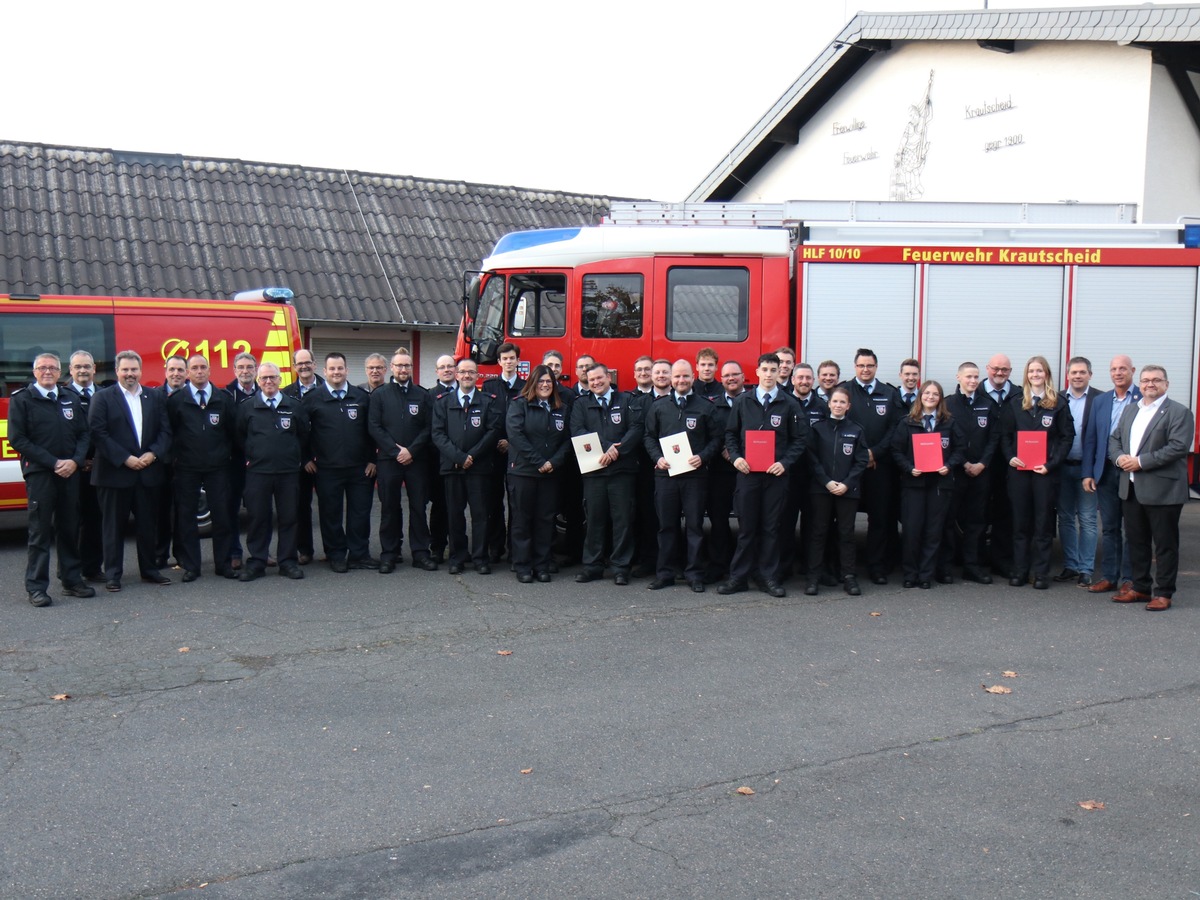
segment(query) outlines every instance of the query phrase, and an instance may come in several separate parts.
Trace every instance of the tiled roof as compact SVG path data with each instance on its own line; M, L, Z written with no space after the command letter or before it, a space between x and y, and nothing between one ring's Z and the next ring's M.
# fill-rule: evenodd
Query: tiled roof
M296 166L18 143L0 141L0 293L220 297L245 289L274 285L291 287L301 321L454 326L460 317L463 270L478 266L498 238L509 231L596 223L609 210L607 197Z
M1173 5L1047 9L1035 10L972 10L952 12L901 13L858 13L754 126L689 195L687 201L727 201L768 162L783 145L776 137L793 134L866 63L876 49L886 48L891 41L1084 41L1176 46L1195 55L1193 44L1200 43L1200 5Z

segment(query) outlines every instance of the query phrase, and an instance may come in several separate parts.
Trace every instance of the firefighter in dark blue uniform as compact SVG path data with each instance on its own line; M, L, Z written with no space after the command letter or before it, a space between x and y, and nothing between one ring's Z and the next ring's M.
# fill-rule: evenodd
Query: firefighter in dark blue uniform
M509 443L507 457L513 566L518 582L550 582L557 501L558 474L571 451L568 426L569 408L558 393L556 377L548 367L539 364L532 372L520 395L508 403L506 429Z
M61 369L60 359L52 354L40 354L33 363L35 382L11 396L8 417L8 442L19 455L28 498L28 544L25 583L28 601L35 607L51 605L52 599L48 593L50 546L56 544L59 572L65 594L78 597L93 597L96 591L84 582L77 545L80 474L89 448L88 425L77 395L56 385Z
M980 370L973 362L963 362L957 370L958 390L946 398L948 410L960 427L965 437L964 460L959 471L955 473L954 497L944 536L938 580L946 583L954 557L961 557L964 580L987 584L993 583L983 556L991 477L989 469L996 455L1000 436L999 417L1000 406L980 388Z
M492 562L498 562L508 550L510 541L509 530L506 526L505 511L507 467L505 458L508 452L508 442L504 423L497 448L497 459L501 476L488 483L489 532L488 537L489 556ZM496 350L502 373L484 380L482 390L504 401L505 406L519 396L526 383L517 373L520 349L514 343L504 342Z
M205 493L212 526L211 535L215 573L233 579L238 575L230 566L232 527L229 515L229 478L230 462L236 437L236 402L226 391L215 388L209 381L210 365L204 356L195 354L187 362L187 383L167 400L167 413L173 435L175 532L177 559L183 571L182 581L191 582L200 577L202 555L197 517L201 490Z
M390 574L402 560L404 521L401 492L407 490L409 516L408 535L413 567L430 571L438 569L438 563L431 556L429 527L426 509L430 496L431 476L429 460L438 458L431 439L432 403L430 393L415 383L411 353L402 348L391 357L393 379L372 392L368 415L369 431L379 451L377 464L378 490L381 505L380 524L381 552L379 570L380 574Z
M444 480L441 468L441 455L436 451L427 455L429 482L428 494L430 503L429 517L430 545L431 558L436 562L441 562L447 547L449 530ZM428 389L431 403L431 423L433 411L444 396L457 390L458 386L455 374L456 362L452 355L444 355L437 358L435 363L436 373L435 383Z
M713 402L692 390L694 380L691 363L681 359L672 365L672 395L651 404L645 414L644 447L655 467L655 504L659 523L656 576L649 586L652 591L674 585L674 560L678 553L679 520L683 515L686 543L684 575L694 592L704 592L703 528L708 489L708 467L724 445L724 432L718 430ZM670 461L664 452L662 441L681 434L686 435L690 452L685 462L692 470L676 475L669 474ZM683 452L668 441L667 451Z
M368 430L370 394L349 383L345 355L335 352L326 355L323 387L306 393L302 403L310 421L310 457L304 468L314 478L323 548L332 572L343 573L350 569L377 569L380 562L370 555L370 522L377 453Z
M235 441L230 464L228 512L231 530L230 568L237 570L243 566L243 549L240 537L240 514L243 504L246 469L246 462L243 450ZM234 358L235 379L223 388L234 401L235 420L241 405L257 395L257 361L252 354L243 351Z
M775 382L780 370L779 356L769 353L759 357L757 369L759 386L742 394L733 404L725 434L726 448L739 474L734 500L740 528L729 578L717 591L722 594L733 594L747 589L748 578L754 577L763 590L775 597L787 596L780 576L779 531L787 496L788 472L804 452L809 426L792 397L779 390ZM771 431L774 435L774 462L764 471L753 471L746 457L748 431Z
M298 476L298 490L296 539L299 564L306 565L312 560L314 552L312 521L312 501L315 490L314 474L302 467ZM322 376L316 373L313 355L307 348L294 352L293 361L297 379L283 389L282 393L301 402L308 393L320 387L323 382Z
M730 521L738 473L729 457L728 451L723 445L709 467L709 484L706 504L710 528L705 548L707 584L727 579L734 548L734 542ZM733 403L744 390L744 376L740 363L731 360L723 364L721 378L723 393L714 399L715 426L719 434L724 434Z
M78 549L84 578L89 581L103 581L103 551L100 507L95 487L91 484L89 476L93 465L94 453L89 434L89 447L79 488L79 522ZM84 419L86 423L91 398L99 388L95 383L96 366L92 354L83 350L76 350L70 357L70 380L63 385L63 389L74 392L78 396Z
M457 363L458 389L444 395L433 407L432 439L440 454L449 532L449 573L459 575L470 558L479 574L491 574L487 535L487 483L498 475L496 446L503 428L501 420L506 402L477 388L478 368L474 360L464 359ZM471 540L468 548L465 510L469 507L471 517Z
M788 496L781 523L780 535L780 578L785 581L789 575L796 574L807 578L807 547L812 532L807 511L809 504L809 464L802 456L789 472ZM821 419L828 416L828 406L815 392L815 377L811 364L800 362L792 370L792 396L797 402L810 427ZM797 551L796 529L798 521L800 525L799 551Z

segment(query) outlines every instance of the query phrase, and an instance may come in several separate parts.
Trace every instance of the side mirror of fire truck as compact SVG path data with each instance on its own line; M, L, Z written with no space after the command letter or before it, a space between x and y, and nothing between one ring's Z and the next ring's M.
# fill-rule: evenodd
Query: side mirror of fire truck
M477 363L485 365L492 365L498 363L498 348L499 344L496 340L487 339L472 344L471 356Z
M527 307L528 305L526 296L522 296L518 302L513 314L512 325L512 334L519 334L523 332L526 326Z

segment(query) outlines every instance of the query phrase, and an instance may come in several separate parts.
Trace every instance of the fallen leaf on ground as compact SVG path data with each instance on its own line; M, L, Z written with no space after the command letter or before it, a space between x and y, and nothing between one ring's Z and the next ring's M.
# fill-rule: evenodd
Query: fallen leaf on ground
M512 655L512 650L499 650L496 654L503 656L507 656Z
M69 694L64 693L60 693L52 696L52 700L61 701L71 699Z
M190 647L182 647L180 648L179 648L178 652L183 653L191 652L190 651Z
M1006 670L1001 673L1003 677L1010 678L1014 678L1018 677L1018 673L1014 671Z
M882 616L882 612L876 611L872 611L871 613L870 611L870 616L874 617L878 617Z
M1106 808L1104 802L1091 800L1087 800L1085 801L1079 801L1078 806L1083 809L1088 810L1103 810Z
M1012 694L1012 689L1002 685L994 685L989 687L985 684L981 686L986 692L994 694Z
M527 775L527 774L531 774L533 770L532 768L526 768L520 770L520 774Z
M742 795L748 796L756 794L754 790L748 786L742 786L738 788L737 787L736 792Z

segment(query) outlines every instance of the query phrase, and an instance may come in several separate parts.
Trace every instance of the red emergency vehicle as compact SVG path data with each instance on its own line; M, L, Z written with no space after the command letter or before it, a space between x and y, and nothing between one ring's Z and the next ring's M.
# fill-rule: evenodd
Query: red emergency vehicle
M0 295L0 510L23 510L27 504L17 456L7 441L8 396L32 381L32 362L39 352L53 352L62 358L63 380L67 380L70 353L83 349L94 355L97 385L115 381L114 360L117 352L131 348L143 358L142 384L149 386L162 385L166 360L174 355L203 354L209 359L212 383L223 386L234 380L233 361L239 352L251 352L259 362L272 362L279 365L285 385L293 379L292 353L301 346L296 315L287 289L266 289L237 296L258 296L259 300L192 300L171 298L72 297L39 295Z

